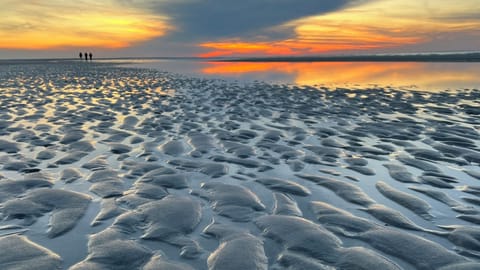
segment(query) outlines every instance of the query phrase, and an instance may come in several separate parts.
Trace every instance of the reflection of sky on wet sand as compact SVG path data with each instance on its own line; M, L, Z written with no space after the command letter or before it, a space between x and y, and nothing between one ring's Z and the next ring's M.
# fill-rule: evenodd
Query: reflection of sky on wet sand
M284 74L295 79L290 83L306 85L345 86L355 86L362 87L374 85L400 87L414 87L424 89L449 89L480 87L480 80L478 73L480 64L456 63L423 63L401 62L325 62L303 63L287 63L280 62L276 63L211 63L202 70L203 73L227 76L238 76L242 74L246 76L250 73L257 73Z
M276 83L287 83L303 85L320 85L330 87L353 87L358 88L375 86L419 89L424 90L439 90L473 88L480 88L480 78L478 74L480 63L444 63L390 62L313 62L309 63L295 62L207 62L182 60L176 61L154 60L138 61L128 66L152 68L189 75L246 81L261 80Z

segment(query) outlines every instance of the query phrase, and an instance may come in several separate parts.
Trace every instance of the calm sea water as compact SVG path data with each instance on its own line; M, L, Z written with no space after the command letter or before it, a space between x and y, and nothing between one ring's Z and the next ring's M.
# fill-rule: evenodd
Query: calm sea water
M215 78L248 82L257 80L275 83L282 83L304 85L326 86L331 88L342 87L358 88L375 87L392 87L406 89L433 90L431 91L466 89L480 89L480 63L436 63L414 62L312 62L308 63L290 62L207 62L196 60L143 60L133 60L125 66L150 68L198 77Z

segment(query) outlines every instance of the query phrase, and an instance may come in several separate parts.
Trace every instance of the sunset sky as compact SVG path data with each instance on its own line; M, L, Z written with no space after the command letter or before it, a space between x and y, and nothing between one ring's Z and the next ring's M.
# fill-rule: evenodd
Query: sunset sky
M100 57L145 56L246 56L340 54L443 51L480 51L480 0L292 0L107 0L103 1L85 0L70 1L54 0L0 0L0 58L16 58L73 57L80 51L92 51Z

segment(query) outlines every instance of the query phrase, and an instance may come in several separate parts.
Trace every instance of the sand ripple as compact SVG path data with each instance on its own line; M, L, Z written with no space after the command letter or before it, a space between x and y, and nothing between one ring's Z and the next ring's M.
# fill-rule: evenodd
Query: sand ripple
M347 89L327 89L323 87L278 85L256 82L247 84L195 78L149 70L121 68L106 64L61 62L44 64L32 63L0 65L0 251L0 269L9 269L308 269L480 269L480 183L480 91L473 89L445 92L404 91L391 88Z

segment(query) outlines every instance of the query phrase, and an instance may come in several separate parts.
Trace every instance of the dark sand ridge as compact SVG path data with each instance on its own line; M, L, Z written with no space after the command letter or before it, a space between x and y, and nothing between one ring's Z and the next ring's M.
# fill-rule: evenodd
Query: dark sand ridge
M25 269L35 267L42 269L373 269L479 269L479 221L480 103L480 91L474 89L435 93L399 91L392 88L348 89L329 89L306 86L276 85L259 82L247 84L188 77L144 69L119 68L106 64L79 65L67 62L52 63L19 63L0 65L0 239L0 246L14 248L0 256L1 269Z

